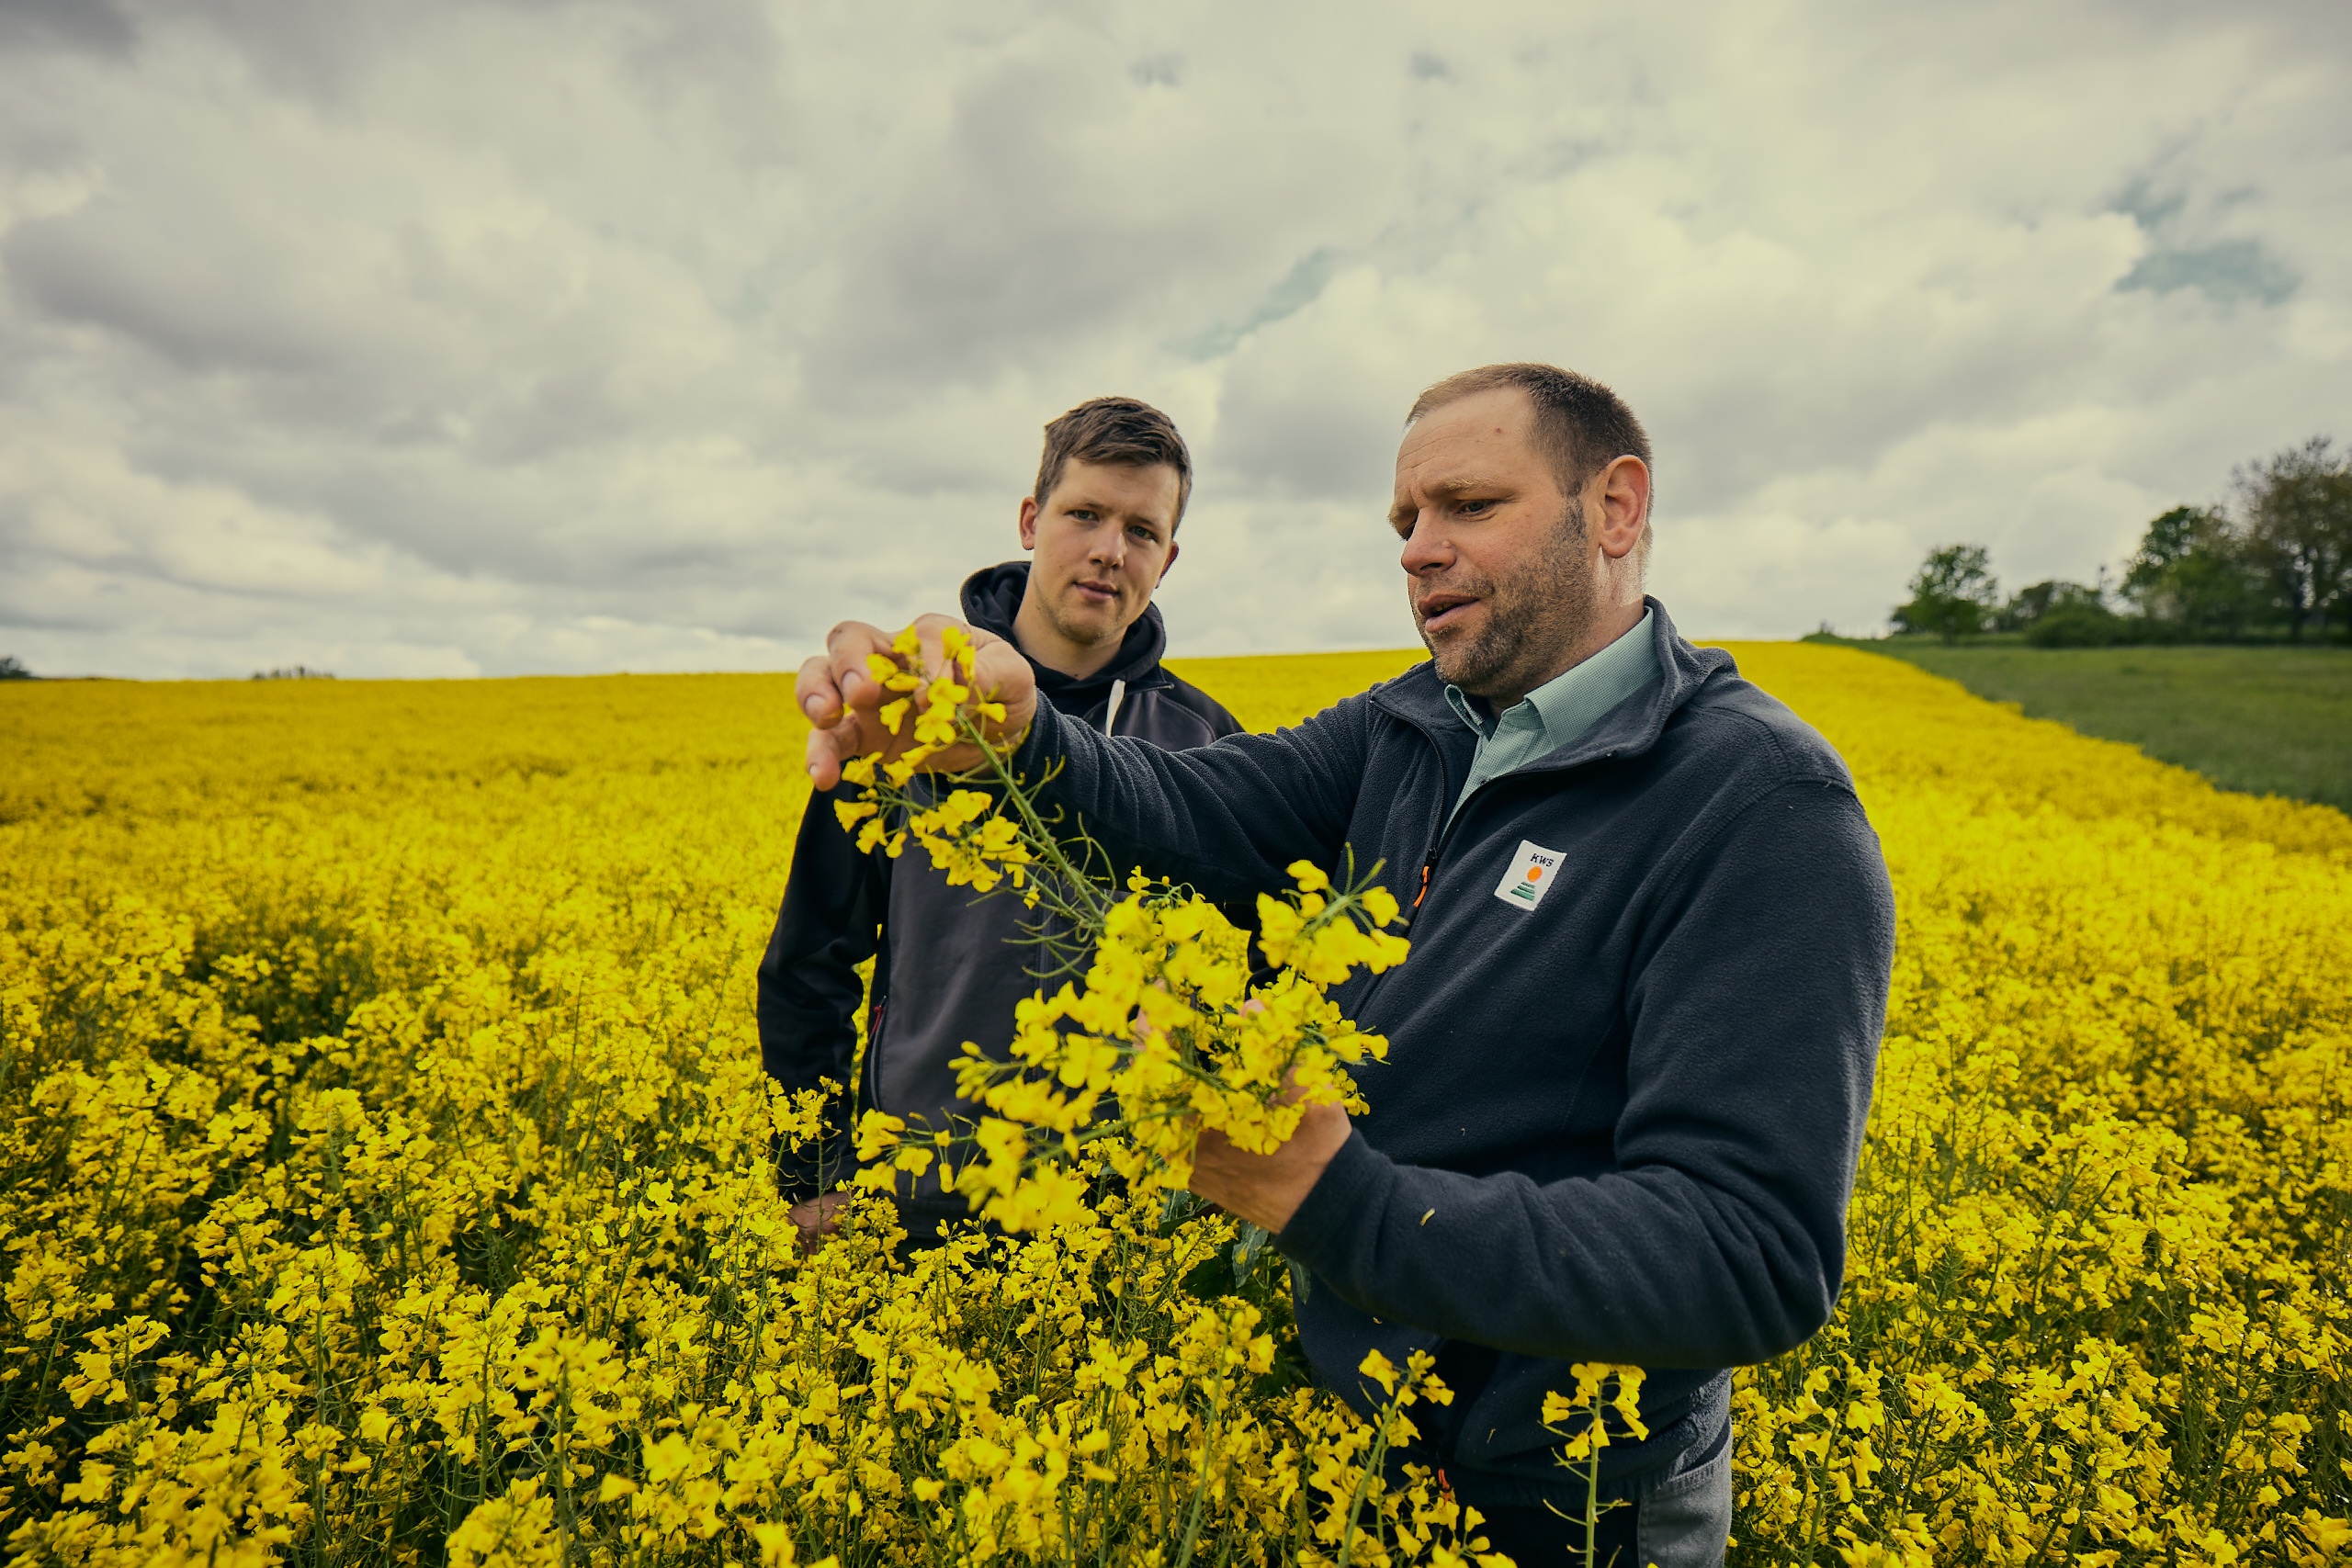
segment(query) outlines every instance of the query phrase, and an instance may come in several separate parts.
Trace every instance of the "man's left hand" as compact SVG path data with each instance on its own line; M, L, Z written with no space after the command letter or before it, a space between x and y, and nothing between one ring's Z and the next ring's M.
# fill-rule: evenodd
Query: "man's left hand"
M1270 1155L1250 1154L1236 1147L1220 1133L1204 1128L1196 1139L1191 1190L1200 1198L1279 1235L1350 1135L1350 1118L1342 1106L1328 1103L1309 1105L1293 1136Z

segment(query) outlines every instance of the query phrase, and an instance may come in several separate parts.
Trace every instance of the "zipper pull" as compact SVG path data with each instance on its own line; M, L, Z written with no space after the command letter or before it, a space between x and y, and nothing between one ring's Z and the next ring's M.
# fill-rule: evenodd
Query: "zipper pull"
M1419 885L1412 908L1418 910L1426 896L1434 867L1439 856L1439 847L1433 844L1420 871Z

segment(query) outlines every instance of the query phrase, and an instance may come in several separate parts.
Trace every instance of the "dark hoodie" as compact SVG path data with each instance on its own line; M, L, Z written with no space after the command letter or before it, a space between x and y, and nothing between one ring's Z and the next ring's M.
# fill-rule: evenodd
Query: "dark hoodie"
M949 884L919 851L893 859L858 852L831 807L856 792L845 786L813 796L803 818L781 914L758 972L758 1021L765 1070L787 1089L814 1089L825 1078L852 1087L862 987L854 967L869 957L876 959L864 1069L854 1085L856 1102L936 1130L973 1111L955 1092L954 1065L967 1040L1000 1056L1012 1039L1016 1004L1035 991L1040 950L1024 923L1035 918L1012 896L982 897ZM1129 627L1115 659L1095 674L1077 679L1033 663L1040 694L1057 713L1087 728L1173 750L1203 746L1242 728L1220 705L1159 665L1166 640L1159 610L1152 605ZM842 1096L833 1100L828 1134L820 1146L786 1157L781 1176L786 1198L795 1201L839 1185L852 1168L848 1140L854 1108ZM964 585L961 603L967 622L1010 639L1028 579L1027 562L1011 562L975 573ZM966 1206L940 1191L933 1174L899 1205L910 1234L922 1240Z

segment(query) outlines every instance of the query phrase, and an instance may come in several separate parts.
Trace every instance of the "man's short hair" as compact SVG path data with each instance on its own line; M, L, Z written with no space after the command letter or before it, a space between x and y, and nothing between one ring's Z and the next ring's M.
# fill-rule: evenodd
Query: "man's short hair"
M1192 482L1192 468L1188 448L1172 422L1162 412L1136 399L1102 396L1083 402L1045 425L1045 443L1035 490L1035 500L1042 509L1072 460L1101 466L1148 467L1164 464L1175 468L1181 483L1171 533L1184 513Z
M1422 391L1407 417L1408 427L1434 410L1477 393L1513 387L1526 391L1535 410L1534 439L1552 465L1564 491L1573 499L1596 474L1619 457L1632 455L1652 467L1651 447L1644 428L1630 408L1609 387L1574 372L1537 362L1492 365L1450 376ZM1645 558L1651 539L1647 516L1639 547Z

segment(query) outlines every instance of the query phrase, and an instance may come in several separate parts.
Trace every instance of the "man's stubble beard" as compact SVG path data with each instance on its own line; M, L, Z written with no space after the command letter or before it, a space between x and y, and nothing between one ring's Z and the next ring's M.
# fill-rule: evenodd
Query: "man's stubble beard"
M1064 614L1059 604L1051 597L1041 597L1040 607L1047 623L1057 634L1072 646L1092 651L1107 644L1114 645L1123 640L1129 626L1118 624L1115 608L1110 617L1108 629L1077 623Z
M1597 580L1578 509L1562 515L1556 533L1557 548L1544 559L1543 568L1517 578L1508 593L1492 582L1450 583L1453 588L1479 592L1490 610L1486 628L1466 643L1457 641L1445 652L1421 632L1441 679L1472 695L1484 696L1523 682L1528 690L1540 682L1560 652L1577 644L1596 616Z

